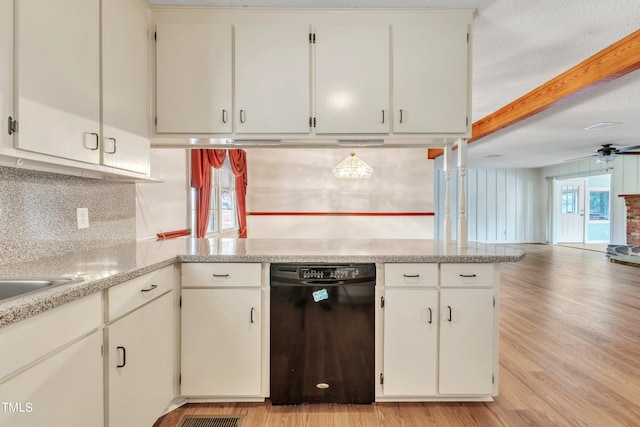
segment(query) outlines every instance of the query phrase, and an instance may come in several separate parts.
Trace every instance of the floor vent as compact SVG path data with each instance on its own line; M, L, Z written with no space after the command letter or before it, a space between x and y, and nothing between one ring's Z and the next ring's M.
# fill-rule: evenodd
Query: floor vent
M219 416L207 416L185 415L177 427L242 427L242 420L243 416L227 416L223 415Z

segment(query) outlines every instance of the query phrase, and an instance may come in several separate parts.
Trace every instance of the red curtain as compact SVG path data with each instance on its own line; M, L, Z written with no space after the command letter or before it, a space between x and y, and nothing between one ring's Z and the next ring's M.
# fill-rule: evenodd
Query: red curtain
M246 199L247 177L246 152L240 149L231 149L229 152L229 158L232 170L236 178L235 188L236 192L238 222L239 226L239 238L247 238L246 209Z
M227 150L217 149L192 149L191 154L191 187L196 188L197 212L196 237L201 238L205 236L209 221L211 190L211 168L219 168L223 165ZM239 229L239 237L245 238L247 234L246 219L246 190L247 184L246 161L246 151L239 149L228 150L231 167L236 179L236 190L237 210Z
M191 152L191 187L196 188L197 212L196 235L199 239L205 236L208 225L209 219L211 191L211 168L220 168L224 161L226 154L226 150L210 149L193 149Z

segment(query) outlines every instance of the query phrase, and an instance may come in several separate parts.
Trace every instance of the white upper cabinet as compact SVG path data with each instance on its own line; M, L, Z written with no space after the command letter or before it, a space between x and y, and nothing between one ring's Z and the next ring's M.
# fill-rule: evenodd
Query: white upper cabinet
M321 134L384 134L389 132L390 126L389 95L389 25L318 25L315 31L316 38L315 47L316 133Z
M16 135L17 147L21 149L96 164L100 162L100 68L99 0L20 0L15 3L16 10L17 106L19 131Z
M232 29L230 24L189 23L158 23L156 27L156 55L157 133L231 133L232 129Z
M309 24L266 25L243 24L235 26L235 115L236 133L241 134L271 133L290 134L308 134L310 130L310 57Z
M103 114L103 132L102 137L103 165L149 174L149 126L150 120L149 97L149 71L148 52L149 44L147 23L149 11L142 3L136 0L111 0L102 2L102 56Z
M0 100L0 147L12 147L13 141L13 137L9 135L8 122L8 116L13 117L13 79L12 75L13 67L13 0L0 0L0 65Z
M393 83L394 133L465 133L469 125L467 118L469 114L468 57L468 28L466 23L435 23L431 24L392 25L393 67Z
M155 145L174 145L164 134L218 137L208 143L226 148L226 137L241 140L282 139L287 144L305 145L307 140L326 146L335 146L335 139L368 138L411 141L420 144L434 143L434 138L449 139L470 137L470 61L468 35L472 21L472 10L429 10L395 11L357 10L304 10L300 9L268 11L262 9L177 11L169 8L153 9L158 33L156 52L157 93L156 100L157 124Z

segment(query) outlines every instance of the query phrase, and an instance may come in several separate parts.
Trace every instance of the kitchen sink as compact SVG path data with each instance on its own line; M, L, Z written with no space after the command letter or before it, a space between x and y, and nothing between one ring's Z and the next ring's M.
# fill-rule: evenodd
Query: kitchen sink
M82 280L81 278L28 278L6 279L0 278L0 300L3 300L44 289L75 282Z

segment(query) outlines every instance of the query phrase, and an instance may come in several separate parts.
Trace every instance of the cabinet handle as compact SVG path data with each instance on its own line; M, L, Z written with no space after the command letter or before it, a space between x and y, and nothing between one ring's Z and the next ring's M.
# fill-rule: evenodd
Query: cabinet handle
M116 139L111 137L106 137L103 139L113 141L113 151L105 151L107 150L103 151L107 154L115 154L117 150ZM105 148L106 148L106 144L104 144Z
M121 346L119 346L118 345L117 350L122 350L122 364L119 364L115 367L120 368L125 367L126 363L126 351L125 347Z
M477 277L476 274L471 274L467 275L463 274L458 275L463 278L473 278Z
M141 292L148 292L152 291L158 287L159 286L154 284L149 287L150 288L145 289L141 289Z
M222 120L223 124L226 124L227 122L227 110L223 109L222 112Z
M230 277L230 274L215 274L214 272L213 277L216 278L226 278Z
M241 108L240 113L240 123L245 123L245 110L242 110Z
M408 278L419 278L420 276L419 274L411 275L403 274L403 277Z
M88 134L95 136L95 147L93 148L86 148L93 151L98 150L99 146L99 137L98 133L91 132Z
M253 307L251 307L250 314L250 322L251 324L255 323L254 320L254 314L255 308Z
M384 124L385 122L385 110L383 110L385 109L381 110L382 114L382 119L381 123Z
M429 312L429 318L428 323L431 324L432 324L432 309L429 307L427 308Z
M451 306L447 306L447 307L449 311L448 319L447 319L450 323L452 320L452 310Z
M401 109L399 110L400 116L399 123L401 123L402 125L403 121L403 110Z

